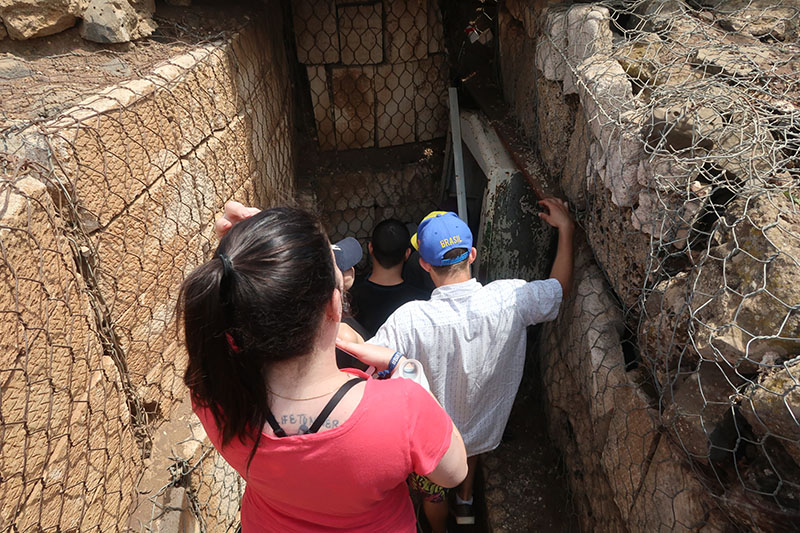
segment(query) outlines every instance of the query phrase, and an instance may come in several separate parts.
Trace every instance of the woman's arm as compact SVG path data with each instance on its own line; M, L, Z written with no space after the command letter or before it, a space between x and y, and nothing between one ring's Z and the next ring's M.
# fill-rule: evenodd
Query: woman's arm
M451 488L460 484L465 478L467 474L467 459L465 447L463 440L457 428L453 423L450 446L435 469L426 476L432 482L446 488Z
M453 423L449 447L436 467L426 477L434 483L447 488L453 487L461 483L467 475L466 449L460 433ZM389 348L368 344L357 344L340 338L336 340L338 347L379 370L385 370L396 350ZM396 366L400 367L405 362L404 356ZM439 401L431 394L434 401Z

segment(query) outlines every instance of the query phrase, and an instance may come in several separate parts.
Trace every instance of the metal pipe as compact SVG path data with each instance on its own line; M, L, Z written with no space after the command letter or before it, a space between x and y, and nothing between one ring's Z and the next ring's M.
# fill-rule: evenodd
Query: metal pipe
M449 87L449 93L450 115L450 123L452 136L454 165L457 197L458 215L464 222L468 222L467 213L465 182L463 159L459 108L457 90L455 87Z

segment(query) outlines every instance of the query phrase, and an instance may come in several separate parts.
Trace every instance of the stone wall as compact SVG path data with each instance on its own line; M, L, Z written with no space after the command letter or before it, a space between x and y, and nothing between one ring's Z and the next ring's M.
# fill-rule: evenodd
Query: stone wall
M505 96L530 139L536 143L545 173L562 188L585 231L576 256L576 292L564 305L560 319L544 329L542 359L551 433L563 451L578 513L586 530L728 529L788 530L800 507L798 397L794 394L800 375L800 327L797 321L798 223L798 135L794 124L800 115L800 86L787 70L800 56L792 39L800 13L797 6L759 7L775 23L773 34L744 23L753 13L733 2L691 8L682 2L639 2L629 8L589 4L562 5L508 0L499 12L500 57ZM745 65L744 51L759 59Z
M366 266L368 256L366 246L377 223L388 218L395 218L406 223L417 223L438 205L433 199L440 196L444 147L440 140L378 150L365 150L348 155L328 156L311 168L302 170L298 177L298 191L301 204L319 214L331 239L335 241L351 236L359 240L364 248L364 258L360 266Z
M305 66L309 84L309 92L316 124L318 146L322 150L386 147L443 137L447 129L447 104L448 70L444 56L443 27L438 2L434 0L414 0L351 2L302 0L292 3L297 60Z
M21 532L38 528L56 530L114 530L119 518L132 503L134 482L142 463L131 426L125 391L113 360L105 354L92 305L83 280L75 268L73 247L66 227L44 183L32 173L13 178L3 172L0 193L4 207L0 226L2 297L3 320L0 327L0 363L2 370L2 447L0 451L0 475L4 483L0 503L0 529L5 531L15 525Z
M189 271L208 257L215 243L211 224L225 201L232 198L255 205L269 207L294 196L293 109L284 39L279 23L264 33L265 20L257 17L239 31L155 66L147 76L113 86L60 113L55 119L2 130L0 162L4 208L0 225L1 267L6 286L1 307L9 319L3 322L0 374L2 378L2 427L0 531L10 527L68 530L120 530L126 526L131 509L161 503L164 487L179 483L199 506L190 507L209 530L223 530L235 523L242 486L232 492L213 485L230 476L200 434L190 428L186 390L181 381L185 355L178 338L174 310L179 284ZM192 477L169 463L183 447ZM162 440L163 420L184 421ZM269 2L264 9L280 14L278 2ZM195 446L177 445L191 436Z

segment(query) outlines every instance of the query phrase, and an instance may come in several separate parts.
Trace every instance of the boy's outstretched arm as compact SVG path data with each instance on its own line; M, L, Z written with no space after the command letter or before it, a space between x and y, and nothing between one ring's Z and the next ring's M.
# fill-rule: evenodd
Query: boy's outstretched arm
M562 201L556 198L546 198L537 202L548 211L539 213L539 217L552 226L558 229L559 235L556 256L549 276L558 280L561 285L564 299L568 295L571 289L573 274L573 242L574 222L568 210L568 205L566 201Z

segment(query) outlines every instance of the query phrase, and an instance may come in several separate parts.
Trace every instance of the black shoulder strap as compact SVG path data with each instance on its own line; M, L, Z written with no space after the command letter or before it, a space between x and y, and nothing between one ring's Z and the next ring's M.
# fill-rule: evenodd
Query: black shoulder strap
M359 377L350 380L341 386L332 398L327 403L309 429L307 433L316 433L327 419L330 414L346 393L355 385L364 380L364 378Z
M267 415L267 421L273 430L275 436L280 437L286 437L287 435L281 426L280 426L269 408L267 408L266 417Z

